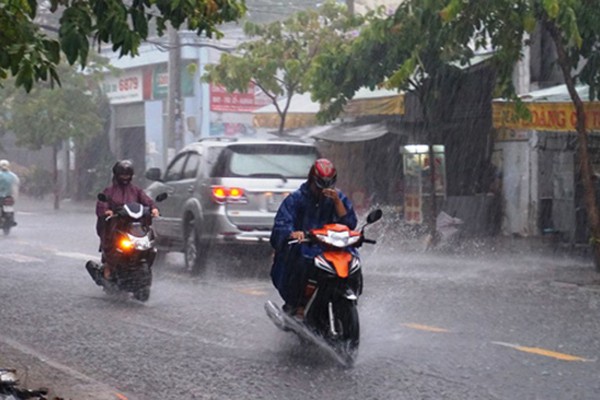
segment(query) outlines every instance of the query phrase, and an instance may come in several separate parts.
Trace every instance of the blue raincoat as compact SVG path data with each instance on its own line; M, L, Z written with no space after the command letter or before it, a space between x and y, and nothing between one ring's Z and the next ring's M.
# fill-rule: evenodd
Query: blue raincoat
M340 218L336 214L333 200L325 197L316 198L311 192L307 181L301 185L299 189L287 196L279 208L275 218L274 225L270 239L271 246L275 249L275 257L271 272L271 276L273 283L286 302L286 284L289 271L287 259L290 252L289 242L291 233L295 231L308 231L315 228L319 228L326 224L333 223L338 223L346 225L352 229L356 228L357 218L351 202L339 189L338 194L345 207L347 212L345 216ZM300 254L304 257L311 260L321 251L319 247L306 244L302 244L300 248Z

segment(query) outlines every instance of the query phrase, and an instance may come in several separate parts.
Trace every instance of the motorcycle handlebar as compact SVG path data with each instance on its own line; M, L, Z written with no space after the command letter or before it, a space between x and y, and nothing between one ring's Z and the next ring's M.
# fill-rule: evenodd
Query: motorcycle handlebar
M313 242L311 236L307 234L305 238L303 240L293 239L288 241L288 245L303 243L308 243ZM363 236L362 240L358 243L363 244L361 243L376 244L377 242L378 241L372 239L368 239Z
M112 215L107 217L105 217L105 221L107 222L114 218L121 217L123 212L123 211L122 207L118 209L114 210ZM143 216L149 216L152 218L151 210L149 206L144 206L143 209Z

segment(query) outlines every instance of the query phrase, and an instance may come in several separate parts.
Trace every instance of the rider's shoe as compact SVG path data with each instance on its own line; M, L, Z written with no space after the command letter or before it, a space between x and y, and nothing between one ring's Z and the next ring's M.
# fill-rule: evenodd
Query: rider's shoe
M287 303L285 303L282 308L282 311L288 315L289 316L299 321L303 321L304 317L304 307L299 307L293 306Z

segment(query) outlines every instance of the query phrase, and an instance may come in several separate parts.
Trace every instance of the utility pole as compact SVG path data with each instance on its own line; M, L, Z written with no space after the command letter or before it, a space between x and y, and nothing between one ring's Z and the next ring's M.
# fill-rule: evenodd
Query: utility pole
M346 0L347 10L348 8L348 13L350 16L354 15L354 0Z
M183 147L182 99L181 98L181 49L178 31L169 25L168 28L169 48L168 71L167 119L167 125L165 134L163 134L163 162L166 168L169 159L179 150Z

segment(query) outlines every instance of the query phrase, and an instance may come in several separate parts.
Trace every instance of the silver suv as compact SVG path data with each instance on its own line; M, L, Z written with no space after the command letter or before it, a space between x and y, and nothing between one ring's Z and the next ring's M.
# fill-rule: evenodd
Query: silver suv
M154 225L159 240L158 247L161 252L175 251L183 252L186 265L194 274L203 271L210 248L216 245L255 244L268 245L275 214L282 200L291 192L297 189L306 178L310 167L318 157L317 147L311 143L281 139L238 139L216 138L202 140L188 145L179 152L170 163L164 173L158 168L151 168L146 173L146 178L154 181L146 190L151 197L163 192L168 192L168 198L160 204L161 217L155 220Z

